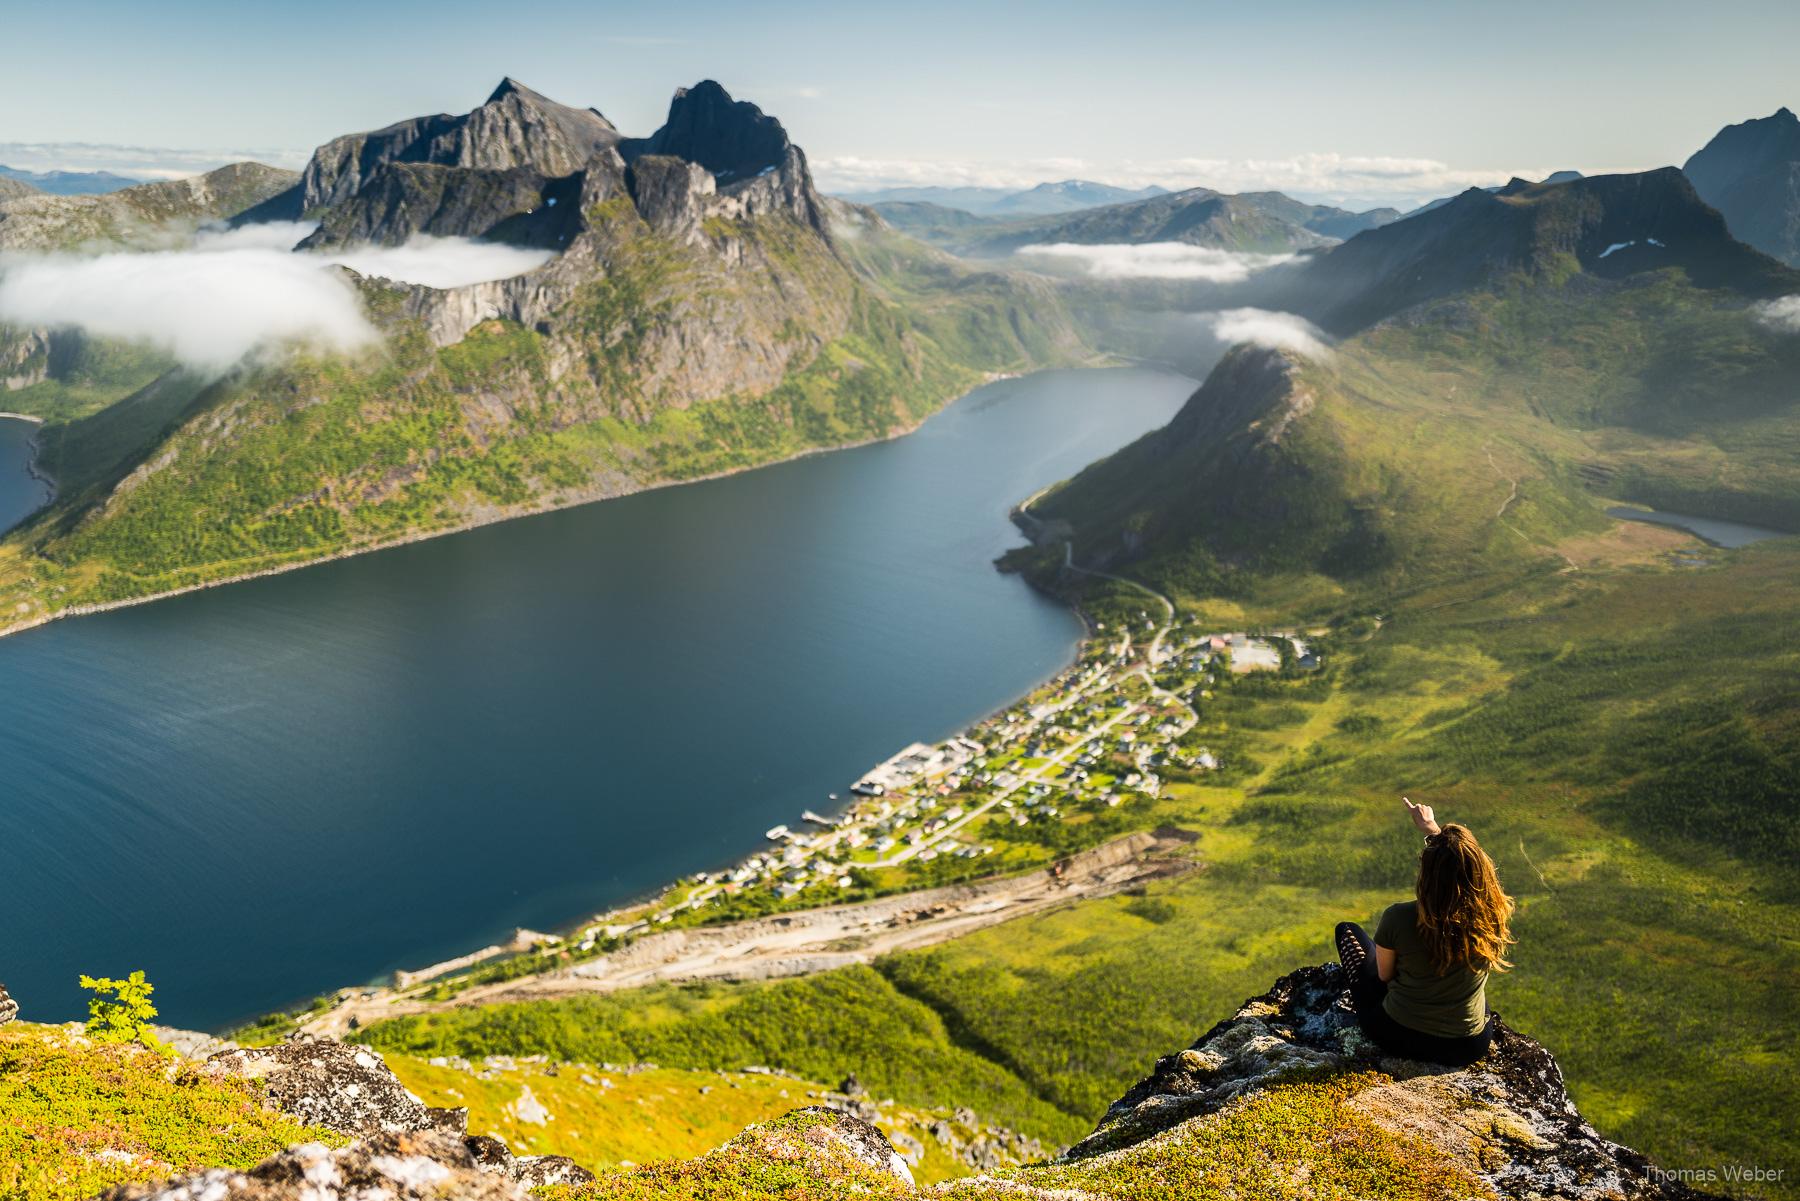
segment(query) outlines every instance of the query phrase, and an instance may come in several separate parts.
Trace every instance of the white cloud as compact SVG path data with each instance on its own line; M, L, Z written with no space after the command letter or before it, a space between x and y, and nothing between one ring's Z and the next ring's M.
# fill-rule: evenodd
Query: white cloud
M452 288L520 275L549 261L554 252L460 238L441 238L419 235L398 247L365 246L327 252L321 257L366 275L437 288Z
M1228 345L1247 343L1267 348L1290 351L1318 360L1330 359L1332 353L1321 330L1305 319L1293 313L1245 307L1197 314L1219 341Z
M1079 265L1089 276L1111 279L1163 279L1229 283L1241 282L1257 271L1295 259L1291 254L1272 255L1230 251L1175 242L1132 244L1085 244L1063 243L1033 244L1018 248L1015 254L1060 260Z
M77 255L10 256L0 261L0 321L25 326L78 327L96 335L152 343L192 366L209 371L224 370L262 346L298 342L345 353L377 341L354 286L331 266L338 262L364 274L449 288L518 274L544 262L551 254L461 239L424 239L396 248L368 247L328 253L292 253L291 248L315 227L300 223L273 223L224 231L203 231L181 249Z
M1455 167L1435 159L1312 153L1283 158L1238 160L1195 157L1103 161L1069 158L1011 161L943 161L872 159L848 156L813 158L812 165L820 184L828 191L846 193L909 186L974 186L1020 189L1046 181L1078 177L1132 189L1156 184L1173 189L1205 187L1228 193L1277 190L1311 203L1326 203L1354 209L1387 206L1409 209L1428 200L1468 189L1503 184L1515 175L1536 180L1570 164L1499 167ZM1636 170L1629 167L1590 169L1589 174Z
M1778 331L1792 333L1800 333L1800 294L1797 294L1753 305L1752 311L1761 323Z

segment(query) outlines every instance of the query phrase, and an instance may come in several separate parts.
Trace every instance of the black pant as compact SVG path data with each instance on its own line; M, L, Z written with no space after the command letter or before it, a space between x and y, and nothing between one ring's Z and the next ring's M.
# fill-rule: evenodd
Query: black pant
M1491 1045L1494 1029L1493 1016L1479 1034L1461 1037L1446 1037L1421 1032L1400 1024L1382 1006L1389 986L1379 978L1372 939L1358 924L1345 922L1335 928L1339 958L1348 979L1353 1004L1361 1030L1386 1052L1402 1057L1464 1067L1483 1057Z

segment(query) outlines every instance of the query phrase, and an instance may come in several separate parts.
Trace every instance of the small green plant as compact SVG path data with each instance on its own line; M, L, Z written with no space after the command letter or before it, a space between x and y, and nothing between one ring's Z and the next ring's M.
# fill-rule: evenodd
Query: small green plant
M150 998L154 988L140 969L122 980L105 977L79 976L79 986L96 994L88 1002L89 1017L85 1027L86 1034L98 1043L136 1043L159 1051L163 1045L149 1029L149 1022L158 1012Z

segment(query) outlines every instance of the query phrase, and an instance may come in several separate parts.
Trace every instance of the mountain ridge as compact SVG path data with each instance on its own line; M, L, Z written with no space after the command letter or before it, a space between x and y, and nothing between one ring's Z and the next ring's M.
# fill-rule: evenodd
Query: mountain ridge
M1800 266L1800 119L1785 105L1769 116L1725 127L1684 163L1683 170L1705 200L1719 210L1736 235L1742 240L1793 266Z
M386 338L380 356L286 355L176 388L142 374L133 381L156 406L115 406L43 431L43 458L62 486L56 503L0 545L0 591L14 594L10 625L275 569L401 540L901 432L988 372L1081 356L1080 342L1051 291L1024 278L967 269L900 238L854 205L828 209L813 187L804 155L774 120L706 85L677 94L666 131L621 155L613 128L594 113L549 102L512 81L464 117L426 117L329 141L284 195L325 199L310 245L406 241L416 234L508 238L554 250L545 265L507 279L449 289L354 279L366 312ZM549 176L582 146L597 150L568 175ZM747 157L726 161L714 153L741 132ZM702 163L653 150L698 154L725 165L726 182ZM206 516L183 535L181 513L198 506ZM838 226L859 237L855 249L836 245ZM932 280L928 302L905 280ZM734 174L742 163L764 163L746 178Z

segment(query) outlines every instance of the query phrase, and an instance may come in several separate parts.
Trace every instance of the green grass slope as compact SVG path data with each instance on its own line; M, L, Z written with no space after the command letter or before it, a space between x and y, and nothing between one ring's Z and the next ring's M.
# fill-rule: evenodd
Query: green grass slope
M19 1024L0 1031L0 1197L50 1201L82 1201L121 1183L162 1178L212 1167L246 1168L297 1142L315 1141L338 1145L346 1140L327 1131L312 1129L264 1108L250 1084L210 1080L136 1045L97 1045L67 1029Z
M360 357L295 355L206 385L185 376L118 374L129 394L112 405L45 428L46 465L63 486L57 504L0 545L0 609L19 622L78 605L137 597L279 567L467 524L764 463L819 447L849 444L902 432L991 372L1068 360L1081 348L1052 296L1013 277L967 271L889 232L851 231L861 257L845 258L812 231L778 218L715 223L704 248L660 238L621 200L590 215L606 234L608 262L553 317L554 333L495 319L441 348L401 308L401 295L369 283L363 295L388 336L380 350ZM706 394L720 376L718 357L695 342L739 338L765 374L770 361L788 364L770 386ZM727 268L719 246L738 256Z
M1229 679L1201 697L1191 743L1222 751L1228 771L1170 778L1162 797L1116 811L1107 833L1172 823L1194 832L1201 872L888 958L856 978L906 999L955 1059L888 1044L918 1072L893 1084L928 1096L970 1087L979 1063L1002 1079L1017 1126L1047 1135L1092 1121L1151 1058L1180 1046L1284 970L1329 958L1333 922L1371 918L1411 889L1417 846L1397 803L1404 792L1477 829L1518 901L1516 969L1492 982L1492 1004L1557 1055L1577 1103L1605 1134L1680 1170L1771 1164L1772 1149L1800 1144L1800 1112L1784 1083L1800 1068L1800 873L1800 693L1800 545L1782 539L1724 552L1675 531L1609 519L1606 504L1628 499L1800 531L1795 449L1800 339L1759 322L1755 305L1783 269L1735 251L1612 263L1613 216L1658 194L1640 182L1495 202L1529 217L1528 253L1472 267L1468 283L1384 313L1317 359L1246 349L1231 354L1173 422L1035 502L1032 513L1073 543L1077 560L1141 578L1171 594L1193 629L1319 625L1321 671ZM509 1018L468 1010L373 1030L379 1044L505 1049L510 1021L632 1028L667 1001L659 994L615 994L603 1019L565 1001ZM1144 606L1109 582L1063 574L1060 543L1020 554L1019 563L1107 616ZM808 1039L809 1072L858 1069L892 1036L880 1028L872 1045ZM784 989L822 1001L844 976L738 990L735 1006ZM1733 1185L1746 1196L1794 1196L1792 1178Z

